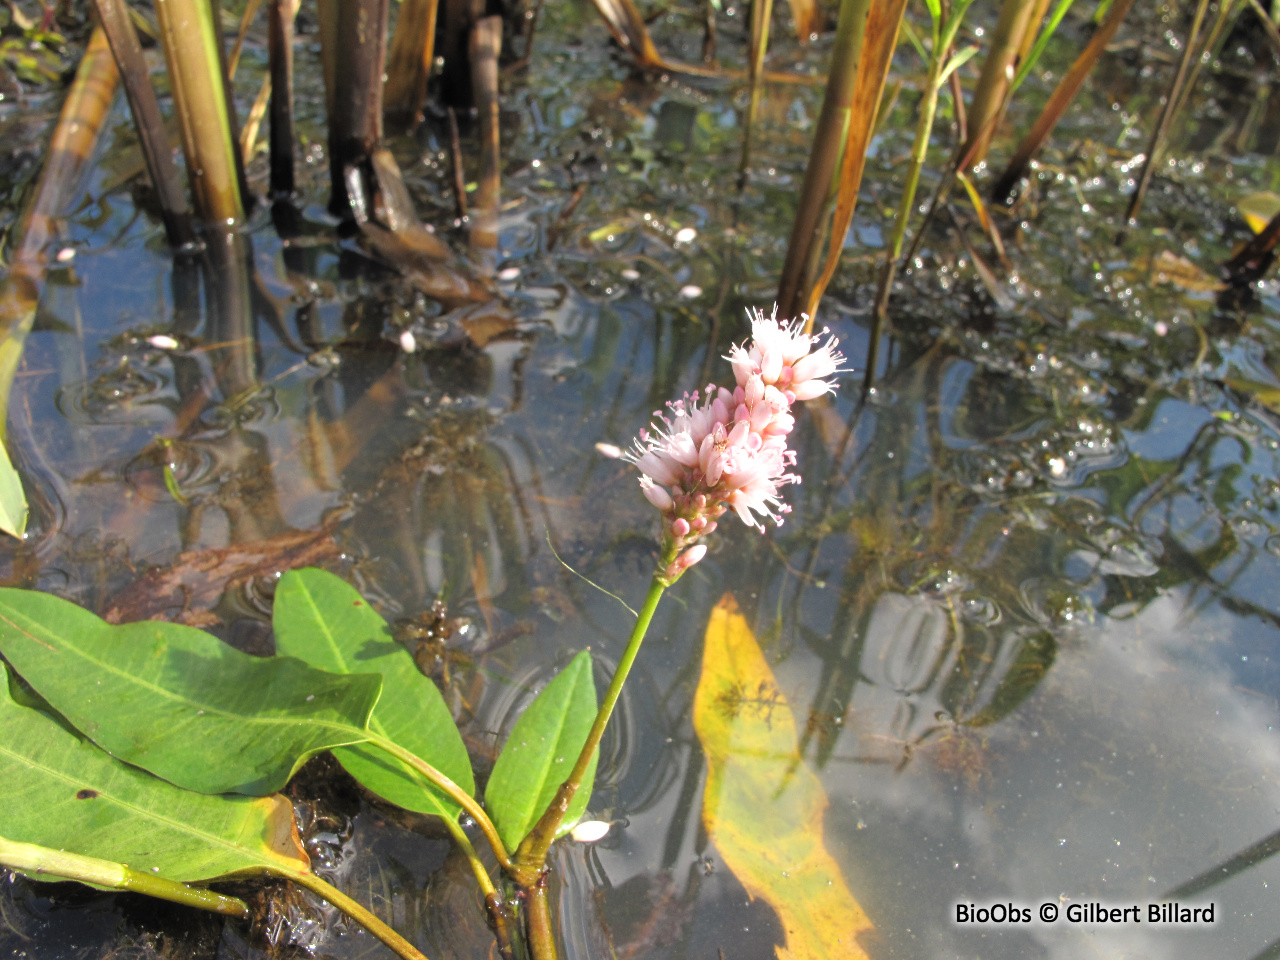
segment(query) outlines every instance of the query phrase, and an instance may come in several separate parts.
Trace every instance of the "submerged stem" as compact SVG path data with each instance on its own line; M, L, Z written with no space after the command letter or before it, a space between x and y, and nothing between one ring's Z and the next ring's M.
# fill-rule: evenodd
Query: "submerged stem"
M406 939L360 904L317 876L308 873L300 874L290 873L286 876L319 896L359 923L404 960L428 960L425 956Z

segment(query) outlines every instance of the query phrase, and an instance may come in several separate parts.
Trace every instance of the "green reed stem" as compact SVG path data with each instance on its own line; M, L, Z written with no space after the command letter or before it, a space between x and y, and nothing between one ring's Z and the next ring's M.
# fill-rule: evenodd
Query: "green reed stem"
M604 696L580 754L570 774L541 818L522 842L516 854L516 865L511 874L526 891L533 890L544 871L547 852L561 825L569 805L580 786L619 698L624 684L641 646L666 585L659 575L655 574L625 650Z
M890 244L882 269L873 312L873 319L866 372L864 376L864 390L869 389L874 378L880 341L887 314L887 306L904 240L932 133L939 93L947 78L971 53L964 53L952 56L950 50L970 1L961 0L943 24L934 17L929 67L907 174Z
M243 221L243 206L221 64L219 36L209 0L157 0L155 10L167 65L176 115L178 119L195 211L207 224L226 229Z
M133 870L122 864L25 843L0 839L0 863L31 876L64 879L147 895L241 919L248 918L249 910L241 900L165 878Z

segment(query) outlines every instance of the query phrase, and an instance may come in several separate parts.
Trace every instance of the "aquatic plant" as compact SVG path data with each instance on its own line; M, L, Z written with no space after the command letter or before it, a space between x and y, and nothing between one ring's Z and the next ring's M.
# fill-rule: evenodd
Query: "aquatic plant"
M113 625L66 601L34 591L0 590L0 652L40 699L27 703L79 730L105 754L79 743L100 775L82 788L108 808L123 807L144 827L146 803L183 804L185 791L210 822L179 833L160 855L157 880L205 881L248 869L278 873L299 881L354 916L405 958L420 957L406 942L308 873L295 840L284 861L264 850L252 857L195 868L223 846L242 842L225 832L259 809L211 795L272 796L311 755L330 749L352 776L388 802L442 818L476 875L503 956L511 956L514 921L522 920L533 960L555 958L555 932L548 906L547 858L552 842L575 824L586 808L603 735L663 592L704 556L718 518L731 508L745 524L762 531L765 518L780 525L788 510L779 489L800 479L787 438L795 426L794 404L829 394L843 362L835 337L805 334L801 323L752 312L752 338L728 352L736 384L677 399L637 441L629 457L641 472L641 491L663 516L658 567L617 670L597 708L589 653L580 653L523 712L493 768L482 807L475 799L470 760L439 692L399 645L386 643L387 624L355 591L330 573L307 569L286 574L277 591L273 619L279 657L267 660L246 656L204 632L166 622ZM135 831L103 836L97 820L57 825L35 807L8 824L6 840L60 848L110 863L138 862ZM524 917L513 916L458 821L464 812L475 823L497 862L524 896ZM9 750L8 762L26 770L27 788L59 796L63 776ZM23 737L34 750L67 734L64 726L24 713L24 704L6 706L31 728ZM226 912L239 907L170 885L155 892ZM0 845L0 861L27 871L29 861ZM120 781L119 760L150 772ZM180 666L194 658L206 666L197 675Z

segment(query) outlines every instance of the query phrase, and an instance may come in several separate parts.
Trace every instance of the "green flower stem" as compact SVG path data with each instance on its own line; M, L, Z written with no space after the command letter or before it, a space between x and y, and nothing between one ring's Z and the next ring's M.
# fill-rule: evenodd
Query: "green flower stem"
M428 960L406 939L364 907L322 879L312 874L290 874L285 875L324 899L344 913L354 919L404 960Z
M667 585L660 574L666 565L660 565L659 573L655 574L625 650L603 699L578 759L550 806L524 840L517 851L515 869L510 871L518 884L528 892L535 888L544 870L547 852L561 825L569 805L581 784L591 759L599 744L652 619L659 601Z
M513 864L492 821L476 800L444 774L414 754L386 738L370 733L368 742L408 765L421 774L444 792L464 809L475 821L485 835L500 866L508 870L513 869Z
M73 880L102 887L134 892L241 919L248 918L249 910L241 900L151 874L133 870L122 864L0 838L0 863L34 877L50 877Z

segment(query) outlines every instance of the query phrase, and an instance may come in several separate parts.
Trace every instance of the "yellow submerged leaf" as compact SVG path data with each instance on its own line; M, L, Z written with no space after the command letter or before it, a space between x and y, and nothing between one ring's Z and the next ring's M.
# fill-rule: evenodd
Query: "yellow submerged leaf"
M694 702L694 725L707 759L708 771L703 810L704 824L723 860L752 897L761 897L775 909L786 934L786 945L775 948L779 960L867 960L858 938L874 927L847 887L838 866L823 844L823 815L828 802L820 781L798 756L794 718L757 643L731 594L726 594L713 610L706 634L702 671Z

